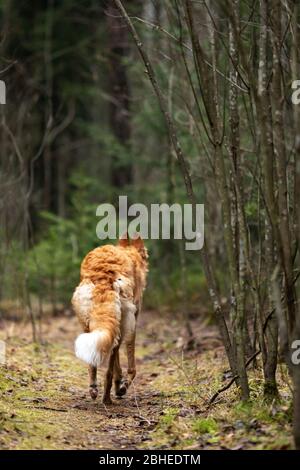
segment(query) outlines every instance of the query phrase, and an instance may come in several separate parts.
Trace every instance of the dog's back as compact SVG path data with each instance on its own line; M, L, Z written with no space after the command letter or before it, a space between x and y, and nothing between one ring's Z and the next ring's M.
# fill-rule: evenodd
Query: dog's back
M120 239L118 246L108 245L94 249L84 258L81 267L81 281L74 293L72 300L73 307L84 331L77 339L75 345L76 356L95 367L101 364L103 360L122 340L130 337L135 329L135 323L136 317L141 307L141 300L146 281L147 265L147 252L141 239L137 238L130 243L127 239Z

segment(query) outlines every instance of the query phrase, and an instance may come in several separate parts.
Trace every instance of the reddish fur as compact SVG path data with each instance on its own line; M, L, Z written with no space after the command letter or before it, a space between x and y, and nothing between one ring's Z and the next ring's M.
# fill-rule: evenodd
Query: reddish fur
M78 317L86 332L91 332L98 329L105 330L108 334L107 340L101 344L101 351L105 356L109 353L115 341L118 341L120 334L120 322L115 313L115 303L119 296L114 288L114 283L121 275L126 281L126 288L120 292L120 296L132 299L139 309L139 304L146 281L147 265L147 260L148 256L142 240L138 238L129 242L127 238L122 238L117 246L109 245L97 248L88 253L81 264L81 282L91 281L95 286L93 293L93 306L89 314L88 322L77 313Z

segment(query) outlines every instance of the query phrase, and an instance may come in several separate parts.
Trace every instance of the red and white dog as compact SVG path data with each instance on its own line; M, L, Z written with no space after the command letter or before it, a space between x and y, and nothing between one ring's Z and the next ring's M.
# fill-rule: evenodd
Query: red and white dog
M113 378L115 385L115 392L118 397L124 395L136 375L135 353L136 320L141 308L143 292L146 284L147 264L148 255L142 239L138 237L130 241L127 236L120 239L117 246L107 245L95 249L88 253L81 265L81 280L72 297L72 304L84 332L77 337L75 344L76 356L86 362L89 366L90 394L94 400L98 396L97 380L97 368L105 361L107 365L107 369L104 386L103 403L110 404L111 400L110 395ZM128 363L128 379L123 378L119 357L119 349L122 341L126 344Z

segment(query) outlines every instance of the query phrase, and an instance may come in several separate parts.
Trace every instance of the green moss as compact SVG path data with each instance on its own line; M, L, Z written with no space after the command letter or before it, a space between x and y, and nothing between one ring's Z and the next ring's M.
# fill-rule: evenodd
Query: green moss
M18 358L15 354L9 357L9 365L0 368L0 387L2 394L2 400L0 406L0 448L29 449L49 449L60 448L61 444L58 437L72 427L69 423L61 420L60 412L53 412L57 407L57 402L65 400L65 396L59 391L56 380L52 380L52 369L55 369L55 374L63 374L70 363L70 356L65 351L60 358L56 356L55 347L39 346L18 341L14 341L14 345L18 344ZM20 369L17 364L21 357L25 362Z
M255 419L262 423L273 423L277 422L282 424L291 422L292 416L291 407L287 406L282 407L273 403L270 404L261 397L260 400L245 402L247 403L238 403L234 408L236 416L247 421Z
M164 428L169 428L173 424L175 419L177 416L179 411L178 408L174 408L170 407L171 408L166 408L163 413L163 415L160 420L159 426L163 427Z
M75 335L74 326L69 335L58 333L60 322L45 344L37 348L21 336L11 338L7 343L8 365L0 368L0 387L2 398L0 405L0 449L51 449L108 448L119 445L118 438L126 449L128 444L143 448L171 449L218 448L234 448L238 446L248 449L292 448L291 429L291 398L287 380L278 373L278 388L285 400L265 402L263 391L263 379L261 370L249 370L249 379L252 401L240 403L237 389L233 386L220 395L214 404L208 409L207 404L211 396L222 384L222 372L226 366L223 350L209 350L195 356L195 352L182 355L182 351L165 342L165 331L160 332L161 317L156 322L152 319L147 326L140 330L137 351L138 375L135 383L124 400L116 401L112 410L104 410L99 401L92 402L89 397L87 368L79 361L75 359L71 347ZM178 333L178 327L173 317L168 324L171 338ZM162 336L161 341L150 341L153 330ZM63 330L68 330L70 320L66 319ZM112 440L111 429L116 437ZM126 363L123 354L121 362ZM140 442L141 435L146 438ZM139 406L137 415L136 402Z
M193 431L198 434L215 434L218 430L218 425L214 419L209 417L207 418L200 418L195 420L192 427Z

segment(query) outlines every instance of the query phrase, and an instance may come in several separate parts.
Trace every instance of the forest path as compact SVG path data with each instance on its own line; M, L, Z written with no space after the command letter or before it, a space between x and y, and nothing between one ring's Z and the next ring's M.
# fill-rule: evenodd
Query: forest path
M151 312L144 312L139 320L137 339L137 376L127 395L120 399L113 396L113 405L106 406L101 403L102 386L99 387L100 396L94 402L88 395L88 368L74 357L73 348L74 340L80 331L77 321L73 316L47 319L43 324L42 333L43 342L42 346L34 345L30 342L31 333L30 326L9 321L3 322L1 338L6 340L7 365L1 368L1 378L2 400L1 404L2 430L0 434L0 447L5 448L28 449L36 448L117 449L133 449L140 446L151 447L151 434L156 427L173 392L172 375L182 367L176 361L182 361L182 343L180 322L170 315ZM126 359L122 353L123 372L126 372ZM98 382L103 383L103 369L98 376ZM178 387L177 376L174 383Z
M224 393L213 407L207 408L208 400L214 392L228 380L227 367L223 348L215 328L202 323L198 315L191 323L198 345L191 352L183 351L184 333L183 322L171 313L146 311L139 317L137 339L137 376L127 395L120 399L113 396L113 405L105 406L101 403L102 385L98 399L94 401L90 398L88 390L88 373L86 365L74 357L73 342L80 330L76 319L72 316L45 319L43 323L43 345L34 345L31 341L31 330L29 325L6 320L1 321L0 339L6 340L6 366L0 366L0 449L144 449L249 448L269 448L273 445L288 449L291 444L290 420L286 417L289 406L271 407L264 405L257 390L261 389L261 375L256 371L251 379L251 386L256 395L253 408L241 408L234 387ZM121 355L123 371L126 372L126 359ZM103 383L103 369L98 376L98 382ZM272 412L272 427L268 414ZM280 444L276 439L280 434Z

